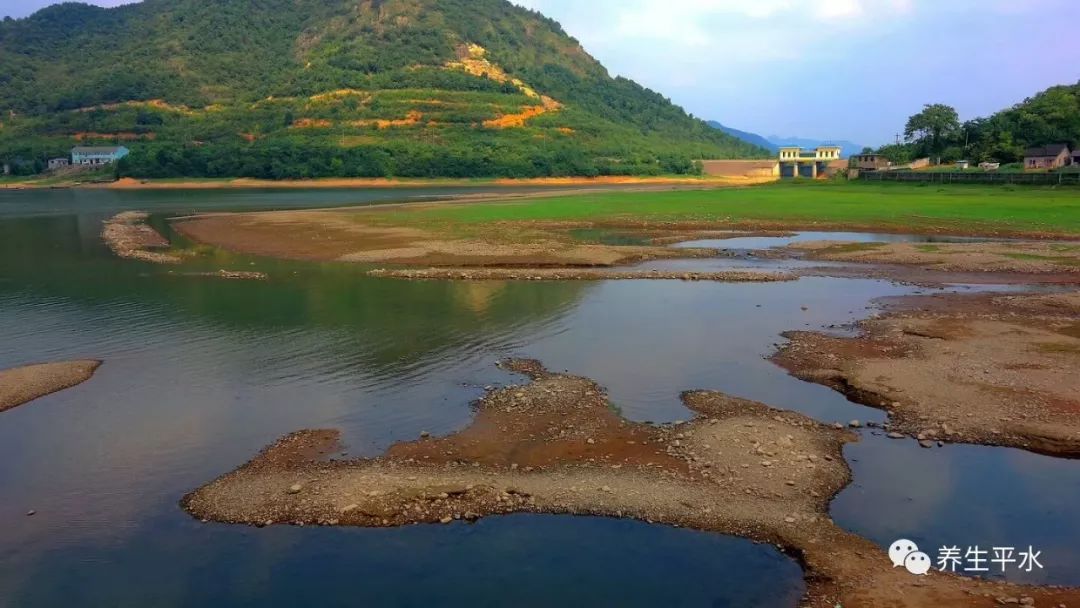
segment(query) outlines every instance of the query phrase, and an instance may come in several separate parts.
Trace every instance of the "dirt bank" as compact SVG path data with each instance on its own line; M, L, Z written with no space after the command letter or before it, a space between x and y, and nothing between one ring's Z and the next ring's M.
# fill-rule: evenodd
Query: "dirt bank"
M987 272L973 271L963 272L927 269L915 266L894 264L854 264L841 266L823 266L797 270L797 276L820 276L844 278L859 278L882 279L912 285L941 288L951 285L1026 285L1069 286L1080 284L1080 273L1072 272L1041 272L1035 273L1011 271L1007 272Z
M412 280L504 281L509 280L540 281L558 281L581 280L587 281L610 280L668 280L734 282L772 282L797 280L793 274L743 271L703 272L674 272L654 270L625 270L557 268L522 269L504 268L432 268L419 270L405 269L378 269L367 272L372 277Z
M25 366L0 371L0 412L13 408L43 396L75 386L91 378L102 362L95 360L80 360L76 361L51 363Z
M793 332L786 335L790 342L773 359L799 378L831 386L858 402L889 411L889 432L917 436L929 447L940 441L1012 446L1055 455L1080 457L1080 342L1080 292L1049 295L942 295L902 298L890 301L891 311L886 315L860 323L861 335L856 338L841 338L813 332Z
M466 234L438 229L381 224L369 210L316 210L203 215L175 220L174 228L189 238L241 253L300 260L395 264L413 266L480 267L607 267L661 258L712 257L718 252L712 249L677 249L654 245L614 245L579 241L569 237L570 228L531 227L514 229L506 226L476 234Z
M151 251L151 249L164 249L170 246L169 241L146 223L149 214L141 211L128 211L120 213L105 221L102 236L108 247L117 255L124 258L162 264L178 264L183 260L176 255Z
M916 266L926 270L957 272L1080 273L1080 243L1014 242L984 243L848 243L832 241L814 241L792 244L785 249L815 260Z
M247 464L184 497L181 505L196 518L253 525L302 524L378 527L470 521L488 515L527 512L623 517L737 535L775 544L799 558L806 570L809 589L803 605L856 607L991 606L1003 597L1033 597L1039 605L1080 604L1080 591L1020 587L938 574L920 578L893 567L883 549L834 525L826 513L829 500L849 482L850 472L842 456L842 446L856 437L798 414L712 392L688 392L682 398L696 414L691 422L659 427L625 421L611 407L602 388L586 378L549 373L536 361L512 361L505 367L532 377L532 383L493 390L480 401L474 423L454 435L395 444L381 458L334 462L325 457L340 449L335 431L304 431L284 437Z

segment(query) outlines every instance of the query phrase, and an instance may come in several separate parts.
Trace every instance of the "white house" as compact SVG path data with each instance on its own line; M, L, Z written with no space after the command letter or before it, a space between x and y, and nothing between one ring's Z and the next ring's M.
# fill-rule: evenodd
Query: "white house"
M72 164L85 166L104 165L113 163L128 155L130 150L123 146L95 147L84 147L80 146L72 149Z

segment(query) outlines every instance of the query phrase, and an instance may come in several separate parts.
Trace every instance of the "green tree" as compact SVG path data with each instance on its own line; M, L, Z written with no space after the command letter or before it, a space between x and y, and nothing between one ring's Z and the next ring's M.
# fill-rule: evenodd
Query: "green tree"
M945 104L927 104L921 112L910 117L905 127L905 137L908 142L916 143L919 147L933 155L938 155L947 144L954 140L960 128L959 118L955 109Z

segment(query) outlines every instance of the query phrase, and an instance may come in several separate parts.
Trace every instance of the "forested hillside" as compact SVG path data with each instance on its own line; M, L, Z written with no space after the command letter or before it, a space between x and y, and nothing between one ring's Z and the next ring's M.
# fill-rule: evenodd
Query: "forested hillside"
M20 172L39 170L45 157L64 155L73 144L123 143L134 151L121 169L134 176L242 176L276 178L335 176L522 176L682 173L694 171L693 159L765 156L767 152L709 127L659 95L623 78L613 78L551 19L501 0L149 0L111 10L70 3L44 9L30 18L0 22L0 158Z

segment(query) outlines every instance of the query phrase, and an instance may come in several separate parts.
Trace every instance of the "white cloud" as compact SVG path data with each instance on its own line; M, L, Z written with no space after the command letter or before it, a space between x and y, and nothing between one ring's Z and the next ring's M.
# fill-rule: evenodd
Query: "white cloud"
M863 3L858 0L819 0L816 4L816 14L819 19L828 20L853 18L862 15L864 10Z

